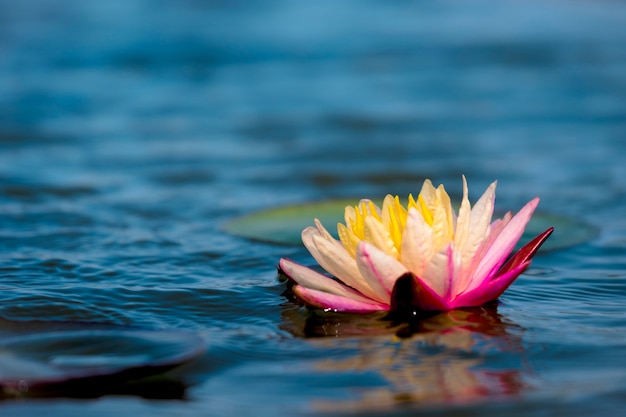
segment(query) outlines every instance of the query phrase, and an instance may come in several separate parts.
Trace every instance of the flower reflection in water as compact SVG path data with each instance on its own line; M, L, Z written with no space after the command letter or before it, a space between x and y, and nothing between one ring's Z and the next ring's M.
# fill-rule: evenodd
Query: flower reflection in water
M325 359L316 363L315 370L323 372L345 372L360 375L374 372L383 378L383 386L360 387L360 395L355 399L343 401L318 400L314 405L318 411L340 412L389 411L399 404L415 406L457 403L462 404L514 396L529 388L523 377L530 372L525 366L520 327L506 321L498 314L495 304L478 308L451 311L429 316L411 323L395 323L386 320L384 315L359 316L310 312L304 313L303 309L286 311L283 317L283 327L298 337L316 338L312 342L335 348L344 341L357 350L356 355Z

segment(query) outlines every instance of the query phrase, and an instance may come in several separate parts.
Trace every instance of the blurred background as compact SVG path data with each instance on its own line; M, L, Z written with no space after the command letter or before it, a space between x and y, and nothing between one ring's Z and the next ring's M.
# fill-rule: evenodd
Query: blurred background
M535 196L543 198L539 209L598 226L601 233L592 243L537 259L534 270L490 319L514 339L517 351L488 350L477 335L466 335L462 350L479 361L459 364L466 381L482 380L487 398L494 392L517 397L507 414L540 412L556 398L577 398L560 404L562 413L587 415L602 403L609 415L623 405L624 373L609 364L626 347L624 306L626 165L626 3L608 0L322 1L0 0L0 316L16 320L86 320L194 330L209 339L212 347L195 372L201 383L191 391L192 405L155 407L138 401L107 399L91 405L91 414L107 415L123 406L139 415L208 411L260 415L253 402L267 403L267 416L286 408L310 411L309 397L356 399L370 383L388 411L411 396L393 395L425 385L418 375L404 380L373 362L345 378L341 372L306 377L316 360L331 354L361 358L389 339L366 338L365 347L338 338L311 345L303 337L307 313L283 297L274 266L282 255L311 263L303 249L254 243L224 233L220 225L235 216L264 208L332 198L416 194L424 177L443 184L454 197L460 197L462 173L467 176L472 201L495 179L499 181L497 207L515 210ZM492 368L509 367L523 380L512 389L494 389ZM83 403L59 402L49 412L58 415L84 415ZM14 417L36 412L42 404L23 403L8 407ZM433 394L445 404L458 393L463 401L476 398L457 388ZM527 382L549 392L538 397L526 396ZM406 370L422 359L410 354L401 357ZM430 357L434 368L444 366L452 356ZM584 390L592 381L603 381L592 394ZM563 390L553 388L568 377L573 383ZM527 351L526 364L519 365L519 349ZM475 415L502 410L476 408ZM240 402L242 389L253 399ZM381 355L396 355L388 345Z
M16 155L3 151L3 176L38 167L38 178L75 182L79 188L97 181L134 181L123 174L131 167L158 163L158 176L183 183L194 178L206 184L236 184L239 189L251 186L269 201L309 198L312 188L345 195L347 186L353 194L380 192L371 187L384 182L384 192L405 192L425 176L453 181L458 191L460 172L476 179L478 189L493 179L519 181L534 188L588 187L622 178L625 172L609 172L603 162L623 140L626 116L625 33L626 8L620 1L559 1L387 1L114 1L105 3L64 0L0 2L0 135L4 149L26 146L37 151L20 161L21 168L7 167ZM564 175L566 164L578 164L578 173ZM227 187L220 200L235 198L234 187Z

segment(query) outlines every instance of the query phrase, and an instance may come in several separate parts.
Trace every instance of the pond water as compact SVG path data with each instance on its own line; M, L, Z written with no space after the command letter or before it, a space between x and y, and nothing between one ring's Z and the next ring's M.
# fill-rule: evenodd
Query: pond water
M36 0L0 3L0 318L13 321L81 321L192 332L207 341L203 356L167 375L167 381L126 393L105 385L92 399L68 391L54 398L8 398L0 402L0 415L107 416L121 412L136 416L255 415L448 415L471 416L618 415L626 403L626 4L612 1L414 1L260 1L210 2ZM282 256L310 265L314 261L302 246L266 243L228 234L222 226L231 219L257 210L334 198L416 194L425 177L442 184L458 199L462 173L467 176L472 200L492 181L498 179L497 208L516 210L536 195L541 197L540 212L566 217L598 229L582 243L542 252L495 306L441 314L407 326L392 326L378 316L353 316L308 311L290 298L274 267Z

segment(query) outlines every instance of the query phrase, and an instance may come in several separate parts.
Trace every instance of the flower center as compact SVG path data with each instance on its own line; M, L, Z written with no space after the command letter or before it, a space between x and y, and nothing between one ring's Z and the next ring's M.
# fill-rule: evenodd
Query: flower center
M362 200L358 205L345 207L345 224L338 223L338 234L344 246L352 256L356 256L356 249L359 242L363 240L373 244L390 255L399 258L402 246L402 241L409 210L414 209L420 214L427 225L433 229L435 246L440 248L444 244L454 239L454 216L449 197L442 185L435 189L430 181L426 181L416 200L409 194L406 208L402 205L398 196L386 196L381 210L371 200Z

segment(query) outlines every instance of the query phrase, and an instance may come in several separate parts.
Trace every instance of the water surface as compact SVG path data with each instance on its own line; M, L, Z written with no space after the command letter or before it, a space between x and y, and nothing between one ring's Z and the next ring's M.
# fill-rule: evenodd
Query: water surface
M13 320L74 320L192 331L201 335L210 346L204 355L172 376L189 385L183 399L156 401L137 395L106 395L93 399L27 399L2 401L0 412L13 416L108 416L121 411L134 416L401 414L485 416L616 415L626 407L626 217L626 6L616 1L491 2L323 1L172 2L0 1L0 317ZM259 209L339 197L417 193L424 177L443 184L453 196L461 196L461 174L467 175L473 200L495 179L499 180L497 207L515 210L536 195L542 198L540 209L597 226L600 233L586 243L537 256L531 267L495 306L440 315L409 326L392 326L378 316L359 317L309 312L290 299L274 268L280 256L311 264L312 260L304 248L254 242L225 233L220 226L233 217Z

